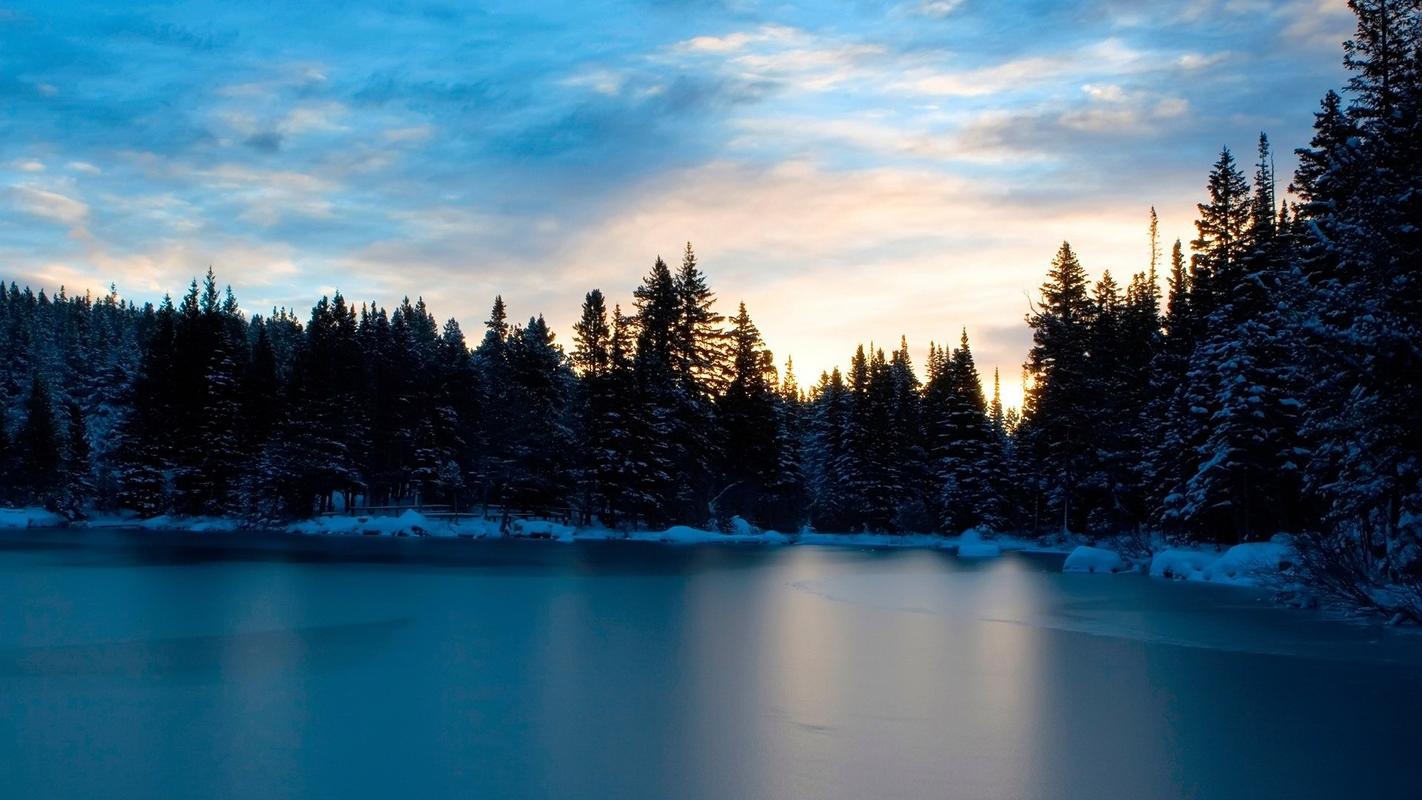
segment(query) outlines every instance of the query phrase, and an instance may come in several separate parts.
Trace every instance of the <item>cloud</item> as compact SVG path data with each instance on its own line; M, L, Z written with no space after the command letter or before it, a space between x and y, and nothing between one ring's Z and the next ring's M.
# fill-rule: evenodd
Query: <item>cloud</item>
M914 12L923 16L938 18L948 17L958 10L964 4L964 0L921 0L912 6Z
M1283 24L1283 33L1286 38L1311 47L1331 51L1336 54L1341 43L1351 37L1354 32L1356 20L1348 8L1346 0L1289 0L1281 4L1278 12Z
M566 78L562 81L562 85L573 87L585 87L602 94L609 95L616 95L620 93L627 79L627 75L611 70L598 68L594 68Z
M710 66L744 83L783 84L804 91L822 92L879 72L874 68L865 66L888 52L884 45L814 35L798 29L775 25L766 25L754 30L718 36L700 36L685 40L670 47L662 59L681 64L692 62Z
M1158 55L1135 47L1115 37L1097 41L1075 49L1044 55L1037 55L1014 59L989 66L948 71L940 67L922 67L910 70L891 88L907 94L938 97L991 95L1007 92L1020 92L1042 85L1081 80L1083 76L1122 76L1160 68Z
M810 34L792 27L773 24L765 24L753 31L735 32L720 36L696 36L674 45L673 50L694 53L725 54L742 52L754 45L764 45L769 44L785 47L798 45L802 46L814 39Z
M32 186L16 185L7 188L6 192L14 209L36 217L73 226L81 225L88 217L90 209L84 202L56 192Z

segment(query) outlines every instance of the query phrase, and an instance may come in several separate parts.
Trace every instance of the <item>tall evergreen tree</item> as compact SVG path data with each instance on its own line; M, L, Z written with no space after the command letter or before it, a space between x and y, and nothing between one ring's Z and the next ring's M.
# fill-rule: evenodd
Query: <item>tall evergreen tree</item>
M1081 490L1094 440L1091 410L1093 383L1088 359L1093 305L1088 294L1086 274L1068 243L1064 242L1053 260L1047 279L1041 290L1042 299L1028 319L1035 340L1025 365L1030 378L1023 411L1022 432L1030 450L1034 468L1040 473L1050 506L1059 513L1063 530L1082 529L1086 520L1081 502Z
M60 436L54 413L53 400L47 379L38 372L32 378L30 392L25 404L25 419L16 438L23 481L32 498L45 502L52 500L52 493L59 488L62 479L63 453Z
M995 453L992 426L978 373L964 329L959 344L940 367L934 370L935 385L930 393L942 403L936 415L939 421L932 446L939 488L938 505L941 529L951 534L980 526L999 527L1003 521L993 476Z
M725 391L717 400L717 418L721 426L722 477L726 486L713 501L713 512L722 526L727 527L730 517L738 515L758 524L770 524L778 515L773 493L780 482L782 436L773 383L774 375L773 361L742 302L732 322L729 337L732 356L731 379Z

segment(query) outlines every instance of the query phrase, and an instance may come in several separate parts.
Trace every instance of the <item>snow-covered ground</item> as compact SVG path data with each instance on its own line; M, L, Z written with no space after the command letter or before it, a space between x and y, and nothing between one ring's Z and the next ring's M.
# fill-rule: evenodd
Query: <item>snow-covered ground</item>
M1254 542L1235 545L1222 552L1211 549L1168 548L1154 552L1148 563L1128 558L1113 550L1084 546L1075 548L1064 562L1063 571L1070 572L1116 573L1146 570L1151 577L1176 580L1201 581L1244 586L1255 586L1276 581L1294 565L1295 557L1290 538L1280 534L1268 542Z

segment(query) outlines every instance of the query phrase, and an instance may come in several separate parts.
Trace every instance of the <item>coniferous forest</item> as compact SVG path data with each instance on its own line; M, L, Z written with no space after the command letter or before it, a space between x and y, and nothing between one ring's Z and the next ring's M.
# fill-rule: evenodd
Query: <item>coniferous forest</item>
M1420 613L1422 588L1422 11L1415 2L1357 3L1359 28L1345 48L1348 84L1323 96L1293 178L1275 175L1268 137L1219 154L1203 179L1194 240L1160 242L1153 210L1141 226L1151 254L1127 278L1079 261L1068 242L1043 257L1047 275L1025 323L1033 330L1022 409L1004 409L993 376L978 370L967 330L915 364L909 343L859 346L847 366L803 383L768 350L747 308L719 301L690 244L672 264L656 258L625 308L590 290L570 341L560 342L542 317L511 321L500 297L477 332L434 317L421 299L389 308L333 294L304 312L247 313L212 272L157 305L7 285L0 294L0 503L43 505L74 517L102 509L151 515L236 515L260 526L340 508L420 503L505 508L616 528L654 528L678 524L729 528L736 517L775 530L957 533L966 530L1105 536L1149 532L1186 541L1236 543L1295 533L1306 575L1340 599Z

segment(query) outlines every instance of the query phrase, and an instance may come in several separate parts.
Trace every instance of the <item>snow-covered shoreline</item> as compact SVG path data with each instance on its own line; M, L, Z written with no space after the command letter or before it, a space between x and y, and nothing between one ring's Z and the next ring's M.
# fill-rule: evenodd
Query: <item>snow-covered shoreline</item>
M318 517L293 523L283 528L250 528L237 518L162 516L144 519L121 515L101 515L73 523L43 509L0 509L0 529L64 527L87 529L119 528L200 533L234 533L249 529L305 536L420 536L488 540L504 538L569 542L622 541L678 545L719 544L776 546L811 545L865 548L902 548L946 550L965 558L993 558L1007 551L1064 554L1063 572L1106 574L1143 573L1158 579L1208 582L1238 586L1257 586L1277 581L1294 561L1292 546L1286 536L1267 542L1240 544L1222 551L1203 548L1162 548L1148 558L1130 558L1115 550L1099 546L1046 544L1031 538L966 531L963 535L799 532L791 534L756 529L737 517L731 533L686 526L675 526L659 531L620 531L597 526L579 527L548 520L524 519L511 521L508 533L501 532L500 521L473 516L454 521L429 517L413 509L389 516L340 515Z
M1238 586L1276 585L1287 581L1287 574L1297 562L1291 539L1282 534L1266 542L1253 542L1238 544L1221 551L1217 549L1169 547L1154 551L1148 559L1128 557L1117 551L1100 547L1081 545L1072 550L1063 564L1063 572L1106 574L1143 573L1158 579L1206 582Z
M1009 551L1067 554L1068 548L1044 544L1035 539L1004 535L986 537L974 530L960 535L799 532L760 531L737 519L730 533L679 525L656 531L625 531L596 526L584 527L537 519L513 520L507 534L501 532L499 521L473 516L455 521L428 517L413 509L396 516L333 515L302 520L283 527L251 528L235 518L161 516L143 519L121 515L101 515L72 523L49 511L32 509L0 509L0 529L65 527L83 529L128 529L232 533L248 530L310 536L419 536L489 540L502 538L575 542L622 541L679 545L698 544L733 544L775 546L801 544L866 548L902 548L948 550L967 558L990 558Z

